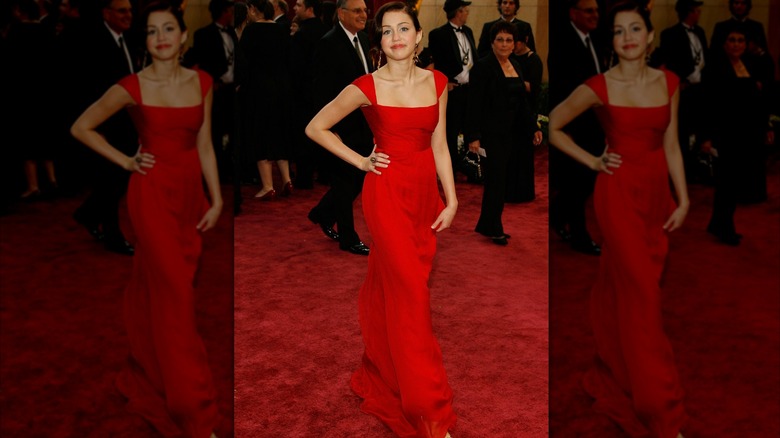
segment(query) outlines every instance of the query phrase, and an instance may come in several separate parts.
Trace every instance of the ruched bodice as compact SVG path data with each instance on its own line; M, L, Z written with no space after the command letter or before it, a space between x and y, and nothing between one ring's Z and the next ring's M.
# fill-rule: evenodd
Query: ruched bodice
M428 281L436 249L436 235L431 226L444 206L438 188L433 151L431 147L432 135L438 123L439 103L426 107L408 108L377 105L373 76L364 75L353 82L372 102L362 110L374 135L377 149L390 157L389 168L381 168L382 175L370 173L366 176L362 194L364 216L372 238L367 277L360 291L359 304L360 322L365 348L362 365L353 375L351 385L356 394L364 399L360 409L378 417L400 437L424 437L442 438L456 420L451 406L452 394L443 366L440 348L432 332L429 297ZM447 80L440 72L434 72L437 97L443 93Z

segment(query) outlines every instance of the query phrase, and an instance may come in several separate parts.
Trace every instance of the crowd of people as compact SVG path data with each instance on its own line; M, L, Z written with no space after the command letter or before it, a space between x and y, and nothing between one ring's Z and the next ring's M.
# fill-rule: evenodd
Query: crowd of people
M116 384L132 403L165 408L143 413L160 431L183 431L193 436L212 436L219 421L207 361L191 315L192 283L200 250L200 233L214 226L222 208L220 182L233 184L235 215L241 212L243 184L258 187L250 202L276 202L321 183L329 187L306 217L345 252L369 257L369 272L360 294L360 311L365 350L362 365L353 376L352 389L365 400L363 409L378 416L400 435L447 436L455 420L450 389L430 322L428 279L435 253L435 235L450 227L457 210L456 182L483 184L482 210L473 230L501 247L511 239L501 223L504 203L534 201L534 150L544 139L537 121L542 91L543 64L530 24L517 18L520 0L497 0L498 19L484 23L478 41L468 23L470 0L445 0L446 23L429 31L426 48L416 10L405 2L386 3L373 15L365 0L244 0L210 0L211 23L193 32L191 48L180 2L146 2L143 13L129 0L12 0L3 12L1 50L10 67L2 69L3 96L15 111L5 121L13 156L3 164L25 178L23 189L4 177L2 205L60 195L65 180L72 190L91 189L72 218L108 251L135 256L135 275L126 293L131 360ZM751 0L728 0L732 17L715 25L710 37L698 24L702 0L676 0L679 23L655 33L646 1L567 0L561 16L550 17L550 134L551 229L578 252L604 256L591 307L599 358L586 376L585 388L626 431L678 437L686 418L671 348L661 328L658 280L667 250L666 233L682 226L689 208L687 184L712 181L715 196L707 231L727 246L741 244L733 216L738 204L767 200L766 159L775 135L769 117L778 101L774 67L763 26L750 18ZM373 246L366 245L355 229L353 202L361 194ZM586 204L595 190L594 208L604 239L601 245L592 240L586 224ZM120 202L126 194L136 244L126 241L119 219ZM647 385L659 375L670 382L662 392ZM627 289L639 291L616 306L614 296ZM179 323L175 337L162 328L169 319ZM614 337L617 332L632 340L627 347ZM156 350L149 332L167 347ZM398 300L387 299L384 290L396 292ZM481 178L469 171L478 162ZM631 324L617 316L636 315ZM192 392L194 380L206 383ZM73 137L97 153L88 153ZM661 45L651 50L657 34Z
M678 0L674 6L679 23L655 32L659 42L656 48L648 48L648 65L673 72L681 81L678 135L687 181L714 186L712 218L707 229L718 241L728 245L739 245L741 237L732 221L737 204L766 201L766 167L768 154L774 141L774 129L770 122L770 112L777 112L778 90L775 79L775 60L769 53L763 24L748 17L752 7L751 0L728 0L731 18L714 24L708 44L707 32L698 24L703 4L701 0ZM551 47L548 59L551 109L556 106L589 77L606 71L618 61L610 42L612 31L599 19L606 6L595 0L570 0L558 19L551 17ZM592 240L585 222L585 205L593 190L596 176L553 148L550 158L551 203L550 208L550 224L555 233L577 251L597 256L601 247ZM566 128L580 145L597 156L606 148L605 136L594 111L585 111Z
M345 182L337 161L303 134L303 129L319 109L356 76L333 80L338 74L327 66L333 47L319 42L331 28L340 27L358 37L362 50L363 74L372 72L381 63L376 37L365 29L374 17L364 1L298 1L289 4L283 0L213 0L207 6L213 22L193 32L189 49L183 50L182 65L206 71L214 82L212 137L221 181L233 184L236 215L241 211L241 185L257 185L255 200L266 201L293 195L293 191L312 189L317 182L334 188L324 199L327 205L332 198L343 212L360 191L359 174ZM72 139L66 130L79 114L111 84L143 67L149 60L142 47L143 31L132 13L140 13L140 5L128 1L113 7L109 1L85 0L13 0L5 10L2 47L15 67L3 73L8 81L27 85L5 90L17 110L8 124L24 128L10 130L16 147L3 193L4 208L20 200L31 200L94 189L88 202L74 214L75 219L112 251L129 254L134 251L115 221L116 206L126 187L126 177L98 160ZM448 23L431 30L427 47L418 47L416 61L419 67L439 70L448 76L448 143L454 175L478 185L488 179L486 198L518 203L534 200L534 145L536 128L531 127L515 133L516 145L508 149L507 166L497 174L490 162L503 153L491 155L488 148L482 148L483 157L470 150L466 123L468 102L482 97L470 92L469 70L482 58L493 53L490 29L496 22L512 22L517 32L512 34L510 58L525 86L516 89L524 118L535 122L542 91L543 56L537 54L530 24L517 18L519 0L497 0L498 18L484 23L478 43L467 23L471 1L449 1L443 5ZM115 36L121 35L128 69L107 72L97 61L106 47L99 47L87 36L103 23L112 28ZM339 222L315 209L310 217L332 237L342 238L341 248L359 254L367 254L367 249L353 232L344 212ZM128 154L138 141L128 118L120 112L112 130L122 132ZM30 95L57 96L57 104L42 109ZM85 173L78 170L85 159L104 169ZM53 82L43 77L56 66L62 80ZM56 122L54 129L36 129L43 119ZM478 160L482 175L475 176L471 165ZM366 143L371 141L370 130L365 129ZM494 197L498 183L504 188Z

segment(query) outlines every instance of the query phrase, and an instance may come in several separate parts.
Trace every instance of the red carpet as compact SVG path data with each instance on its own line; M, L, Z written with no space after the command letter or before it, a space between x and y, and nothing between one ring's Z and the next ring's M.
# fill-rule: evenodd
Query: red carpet
M341 251L305 216L326 190L318 184L313 191L298 190L291 198L262 203L251 199L258 187L244 187L244 213L235 219L235 327L236 435L242 437L392 437L391 432L375 418L359 412L359 399L349 389L349 379L363 352L357 313L357 294L367 269L367 258ZM458 438L514 437L546 437L548 429L547 280L547 152L538 154L537 200L531 204L507 205L503 215L505 230L513 236L508 247L499 247L473 231L479 212L482 187L458 182L459 213L452 228L440 234L430 286L434 330L442 348L445 366L455 397L454 408L460 419L452 434ZM355 203L356 230L367 244L371 239L363 220L360 202Z
M738 207L735 218L738 231L744 235L742 245L734 248L719 243L705 231L712 203L712 187L697 185L689 187L692 205L685 226L671 235L669 256L662 285L665 329L674 349L683 388L686 392L685 405L691 420L684 432L686 438L780 437L780 279L780 163L776 153L770 163L769 189L770 198L766 203ZM608 438L625 436L606 416L596 414L590 409L591 401L580 385L582 375L592 361L594 349L587 311L588 296L598 268L598 258L575 253L552 235L550 249L550 361L550 432L552 437L579 437ZM597 240L598 233L592 213L589 222Z
M115 376L125 361L128 350L121 310L123 290L131 271L132 258L107 252L70 218L81 200L82 196L20 205L0 219L0 437L154 437L158 435L140 416L125 412L123 399L114 386ZM226 209L217 227L204 235L204 250L196 290L196 309L200 333L204 339L217 389L219 410L226 418L220 438L232 436L231 424L233 412L233 346L232 341L233 315L231 190L225 189ZM123 225L130 240L129 226Z

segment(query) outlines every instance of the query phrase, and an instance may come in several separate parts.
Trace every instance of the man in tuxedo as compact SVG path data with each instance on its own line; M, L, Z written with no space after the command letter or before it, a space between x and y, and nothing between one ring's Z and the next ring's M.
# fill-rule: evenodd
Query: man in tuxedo
M188 67L196 66L210 75L213 80L212 129L212 140L214 147L221 179L226 180L233 168L229 149L230 145L230 135L233 131L235 99L234 73L235 69L234 55L238 42L237 35L232 27L234 6L231 0L211 0L208 7L212 18L212 22L194 32L193 47L185 53L184 65Z
M274 8L274 16L273 21L279 25L285 32L285 34L290 35L291 20L287 16L288 9L288 5L285 0L270 0Z
M528 40L526 44L532 51L536 51L534 38L530 23L524 21L515 17L520 8L520 4L519 0L497 0L497 5L500 16L497 20L486 22L483 26L477 50L479 59L492 52L490 37L490 28L496 23L503 20L514 24L519 30L521 35L528 35Z
M297 0L294 9L296 16L299 21L299 29L291 38L291 72L294 86L293 91L294 96L293 103L295 107L293 123L295 127L293 131L294 153L296 169L294 185L296 189L312 189L314 182L314 173L326 152L305 135L304 130L306 126L319 109L314 102L314 91L313 86L315 70L313 63L315 46L326 32L327 28L320 17L322 12L322 0ZM321 166L319 166L320 173L319 177L324 180Z
M678 0L674 6L680 22L661 32L659 49L652 55L651 66L663 65L680 78L680 90L678 128L678 137L688 180L696 177L695 167L697 159L697 134L701 131L704 99L701 81L703 70L709 57L707 41L704 31L698 24L703 2L698 0Z
M443 6L448 22L430 32L429 36L428 47L433 63L433 67L448 77L448 100L446 112L446 136L454 174L459 168L458 137L463 130L465 121L469 79L469 71L474 64L477 51L472 30L466 24L469 13L470 1L458 0L446 0Z
M563 101L580 85L592 76L602 72L605 68L600 44L591 40L599 22L599 10L596 0L568 0L568 19L551 21L551 37L548 64L551 108ZM551 148L549 169L551 186L554 190L550 205L550 224L554 231L575 250L586 254L600 255L600 248L592 239L586 227L585 212L586 201L593 192L596 173L567 156L556 148ZM568 124L565 130L578 145L597 156L603 153L605 146L605 137L594 111L588 110Z
M74 56L83 55L75 59L73 65L81 70L80 79L82 101L80 111L84 110L124 77L136 71L135 52L128 38L133 16L130 0L105 0L101 6L102 20L94 24L85 34L78 51ZM134 254L134 249L126 240L119 226L119 204L126 191L130 173L101 157L95 156L96 160L91 166L95 171L93 191L74 213L73 217L80 224L97 240L101 240L109 251L130 255ZM129 156L134 156L139 147L136 131L128 113L123 110L111 117L97 129L110 144Z
M369 37L363 32L368 16L368 11L364 0L339 0L337 4L338 23L322 37L315 48L313 65L315 74L314 83L315 102L321 107L331 101L347 86L357 78L374 70L369 53ZM359 255L368 255L369 249L360 239L354 228L353 202L362 189L365 172L330 154L328 160L331 167L331 188L311 211L308 216L311 221L319 225L328 237L339 241L340 249ZM349 147L361 155L368 156L373 149L373 135L361 111L358 108L331 129ZM337 231L332 228L336 224Z
M767 40L763 25L759 22L751 19L748 16L752 8L752 0L729 0L729 7L732 17L716 24L713 31L710 46L714 52L722 50L729 32L736 26L740 26L745 33L748 43L748 50L752 55L762 56L767 50Z

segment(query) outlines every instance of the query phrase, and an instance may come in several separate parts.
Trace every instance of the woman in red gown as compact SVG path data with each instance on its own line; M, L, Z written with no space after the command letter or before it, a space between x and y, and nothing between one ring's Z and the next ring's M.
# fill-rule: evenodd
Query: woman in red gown
M678 78L670 72L652 69L646 65L645 58L653 33L648 11L632 1L615 5L608 21L613 27L613 47L619 63L606 73L592 77L551 112L550 119L550 139L552 144L599 173L594 194L594 207L598 223L604 237L599 274L591 293L590 312L597 352L595 365L584 375L583 387L595 399L594 409L609 416L632 437L678 438L686 419L681 388L670 343L662 328L660 294L660 281L668 247L666 234L680 227L687 214L689 203L677 134ZM607 136L608 148L602 156L595 157L575 144L561 129L576 116L594 106ZM676 207L669 188L670 175L677 198Z
M82 114L70 130L76 138L132 174L127 196L129 216L137 238L133 274L124 295L124 317L130 345L129 361L116 380L117 387L128 399L128 410L146 417L164 437L212 438L219 419L215 391L204 346L195 324L193 283L201 250L201 233L215 226L221 211L222 203L210 131L212 84L208 73L182 68L178 60L181 47L187 36L181 10L166 2L151 3L144 12L142 22L146 23L146 46L153 63L139 73L124 78ZM141 146L135 156L129 157L112 147L95 129L110 116L125 108L129 110L138 131ZM210 207L203 192L202 177L206 178L211 203Z
M375 17L383 55L388 63L372 74L359 77L312 119L306 130L307 135L334 154L368 173L363 188L363 207L367 225L373 239L367 276L359 294L359 316L365 349L361 365L352 377L351 385L354 392L364 399L360 409L379 418L400 437L444 438L457 419L452 410L452 392L447 380L438 343L432 332L428 282L436 247L436 233L449 227L458 208L451 166L445 135L446 93L447 78L438 72L420 69L414 63L416 49L423 35L415 12L405 3L395 2L381 6ZM347 147L329 129L358 107L362 109L375 137L376 149L367 157L361 156ZM437 173L446 198L446 207L442 204L437 181Z

